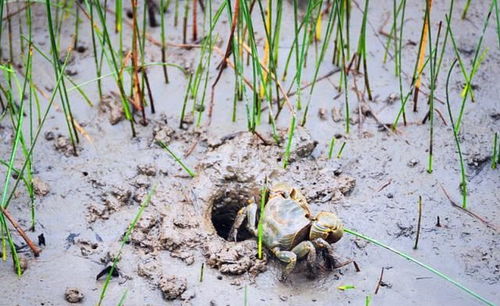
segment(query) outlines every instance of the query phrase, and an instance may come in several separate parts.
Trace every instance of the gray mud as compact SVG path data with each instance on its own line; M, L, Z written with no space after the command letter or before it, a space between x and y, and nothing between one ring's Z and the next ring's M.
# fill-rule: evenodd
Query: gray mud
M76 158L68 138L61 106L53 110L35 151L36 203L36 230L27 234L34 240L42 232L46 240L41 256L35 259L25 248L20 253L27 268L21 278L15 275L10 260L0 265L1 305L60 305L74 301L95 306L105 280L95 278L118 253L120 240L148 192L155 186L156 192L123 250L118 266L118 276L111 279L104 305L116 305L126 291L125 305L158 305L166 302L178 305L242 305L246 299L249 305L363 305L367 295L372 296L372 305L473 305L479 302L437 276L394 254L347 234L334 247L340 257L355 260L361 269L357 273L353 264L331 272L323 268L315 280L308 279L305 265L301 262L286 283L278 281L283 265L266 251L262 260L257 259L257 241L242 230L238 242L228 242L226 238L230 219L252 197L257 197L266 178L271 182L287 182L303 191L313 212L334 211L346 226L390 245L428 264L496 303L500 302L500 252L499 225L500 181L498 171L490 168L492 136L500 127L500 88L497 77L500 72L500 52L493 21L486 33L484 44L490 50L476 77L475 103L467 103L460 139L467 163L470 210L486 219L496 230L451 205L443 189L456 201L460 200L459 165L445 104L436 101L436 107L444 116L444 121L435 116L434 173L426 173L429 136L428 126L420 123L425 114L425 94L421 95L419 112L407 112L409 125L400 127L397 134L387 131L379 123L391 123L399 109L398 80L393 74L393 61L382 64L384 37L377 32L391 14L392 2L377 3L370 6L368 40L370 81L375 101L359 103L353 88L349 90L352 115L352 132L344 133L344 101L338 91L339 75L335 74L317 83L305 129L299 129L293 141L291 164L283 170L284 145L273 144L268 124L259 125L258 132L265 141L247 132L244 101L238 105L236 122L230 122L234 76L229 68L225 71L216 89L213 118L209 126L205 113L201 128L189 123L179 130L179 116L187 81L179 69L169 69L171 83L165 86L159 66L148 70L155 100L156 114L147 113L148 126L137 125L137 138L131 138L129 124L124 121L112 79L104 81L106 97L100 104L95 84L86 85L85 90L96 106L90 108L74 90L70 96L75 117L86 133L78 147ZM460 20L457 8L454 29L459 45L465 50L475 48L488 3L479 2L470 8L468 20ZM403 70L411 74L418 47L411 44L419 39L423 8L415 3L408 3ZM81 26L81 44L90 47L82 53L75 53L70 68L77 84L95 78L88 24L85 20ZM20 188L9 209L25 229L30 226L29 199L25 190ZM198 51L171 47L169 51L169 62L184 66L196 65ZM48 50L43 6L35 5L35 42ZM39 88L53 88L53 71L41 57L36 56ZM156 139L168 144L198 175L193 179L163 150L154 144ZM13 131L10 126L0 125L1 156L7 156ZM413 249L416 232L417 204L419 195L423 200L422 226L418 250ZM463 82L458 67L452 77L451 95L458 102ZM341 157L328 159L328 142L336 135L335 156L342 142L348 142ZM285 112L278 122L279 133L285 140L290 117ZM148 62L160 61L160 49L148 43ZM359 31L360 11L353 8L353 42ZM443 17L448 5L440 2L433 6L436 21ZM284 59L292 42L292 34L285 31L282 42ZM168 34L169 41L181 42L180 27ZM438 81L437 98L444 102L444 79ZM446 72L453 57L453 50L448 46L445 59ZM326 60L320 76L336 68ZM374 295L382 267L384 271L382 285ZM229 27L223 24L217 30L225 38ZM312 67L305 71L304 80L312 79ZM72 26L63 32L69 45ZM341 291L338 286L353 285L354 289ZM150 29L151 35L159 37L159 28ZM469 64L472 56L465 52L461 54ZM293 16L288 2L284 13ZM283 24L292 27L291 18ZM355 81L362 88L362 77ZM214 64L221 60L214 54ZM19 246L24 242L16 236Z

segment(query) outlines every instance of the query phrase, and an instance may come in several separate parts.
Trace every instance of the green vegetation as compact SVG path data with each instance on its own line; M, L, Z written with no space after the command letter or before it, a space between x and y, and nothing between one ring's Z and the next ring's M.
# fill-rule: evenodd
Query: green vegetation
M19 231L8 216L9 208L19 204L15 195L21 184L29 198L29 229L35 230L37 223L37 199L34 186L36 145L48 117L52 115L66 125L59 131L70 138L73 155L77 156L80 137L86 135L74 107L82 100L84 107L96 107L108 93L116 91L132 137L139 135L142 127L136 124L148 125L148 113L155 114L154 95L157 89L152 86L147 74L156 69L162 72L162 80L168 92L174 93L179 83L184 96L178 101L162 100L180 107L179 128L197 132L204 128L210 129L216 105L234 126L242 122L267 145L280 145L279 165L289 172L293 147L301 145L296 130L311 124L320 81L332 84L331 106L340 109L340 118L331 123L351 135L323 140L322 156L341 158L349 138L349 151L354 149L352 128L357 125L361 137L363 120L372 117L377 124L395 135L413 125L423 125L429 136L425 148L414 148L423 154L428 151L426 167L429 177L443 165L436 164L436 141L448 141L456 146L462 207L467 210L469 185L465 160L468 147L461 134L466 132L466 110L483 97L475 95L477 76L489 60L489 51L484 42L492 17L497 23L491 30L500 49L500 12L498 0L491 0L480 18L482 27L469 62L453 27L467 18L471 0L466 0L462 12L454 12L454 0L450 1L447 14L437 14L430 0L417 4L420 10L411 16L418 16L419 35L414 42L405 29L410 9L406 0L393 0L386 33L380 30L381 35L372 33L376 2L343 0L284 1L256 0L185 1L159 0L158 12L149 10L147 1L45 0L28 0L23 4L0 0L0 123L11 130L9 146L3 149L0 164L2 185L0 203L0 250L4 261L11 255L18 275L22 273L12 229ZM368 105L378 102L373 73L378 64L394 65L394 84L400 100L397 107L390 108L388 123L381 122ZM67 69L81 47L80 40L88 34L92 77L83 81L71 76ZM385 248L423 267L485 303L490 302L446 275L407 255L362 234L346 229L349 233ZM191 177L198 175L165 143L157 140L157 144ZM46 44L35 39L34 16L42 17L48 36ZM142 204L121 242L122 248L154 193L154 187ZM498 131L493 131L491 167L496 170L500 155ZM458 65L456 82L464 85L458 102L450 92L452 71ZM39 67L48 67L52 85L48 94L40 83ZM161 17L157 32L148 28L147 17ZM263 259L262 227L258 225L258 258ZM445 126L449 122L452 133L441 139L440 116ZM267 191L265 186L260 194L260 216L262 220ZM103 302L111 277L111 270L102 288L99 304ZM374 36L380 40L383 55L373 54L377 47ZM176 56L185 57L186 65L172 64ZM416 107L419 96L427 98L425 106ZM71 43L64 42L66 27L72 35ZM420 230L422 201L419 197L418 229ZM96 99L85 86L95 84ZM448 119L443 118L439 107L447 107ZM407 110L407 103L413 97L413 114ZM125 290L119 304L124 304L129 291ZM441 72L448 68L445 87ZM340 290L354 289L353 285L343 285ZM244 304L248 304L247 289L245 285ZM358 88L356 80L363 78L362 88ZM336 139L345 139L336 148ZM218 96L221 91L229 101ZM366 306L373 298L366 296ZM119 259L114 258L112 271ZM201 265L200 282L204 279ZM445 93L446 101L439 99ZM418 245L418 234L414 247Z

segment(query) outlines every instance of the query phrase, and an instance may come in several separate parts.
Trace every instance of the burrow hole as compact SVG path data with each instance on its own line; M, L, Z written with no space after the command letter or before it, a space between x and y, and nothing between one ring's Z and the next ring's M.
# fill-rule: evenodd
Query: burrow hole
M211 221L218 235L226 240L230 240L228 236L232 226L233 226L235 219L239 210L248 204L250 199L250 193L239 188L235 188L231 189L224 189L218 192L213 198L211 214ZM238 230L237 241L241 241L253 238L252 234L246 228L247 221L246 219Z

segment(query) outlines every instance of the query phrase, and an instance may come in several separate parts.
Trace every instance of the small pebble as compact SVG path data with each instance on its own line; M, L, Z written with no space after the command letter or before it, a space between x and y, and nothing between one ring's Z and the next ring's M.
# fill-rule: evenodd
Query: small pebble
M55 136L53 132L49 131L45 133L45 139L49 141L54 140Z
M82 292L80 292L80 290L76 288L67 288L65 292L65 298L67 302L72 303L79 303L83 300L84 296Z
M415 159L411 159L407 164L407 166L411 168L415 167L418 163L419 162Z

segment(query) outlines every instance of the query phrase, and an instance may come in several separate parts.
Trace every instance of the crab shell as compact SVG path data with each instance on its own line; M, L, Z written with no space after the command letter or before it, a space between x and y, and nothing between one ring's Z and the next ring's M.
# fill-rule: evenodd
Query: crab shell
M315 218L313 218L305 197L298 190L283 183L272 186L269 199L264 210L264 218L262 222L263 230L263 242L266 247L271 248L278 247L282 250L290 250L300 242L312 238L311 226ZM336 242L340 237L332 237L329 242ZM323 238L328 238L329 234L325 230ZM341 226L340 221L338 221L339 228Z

